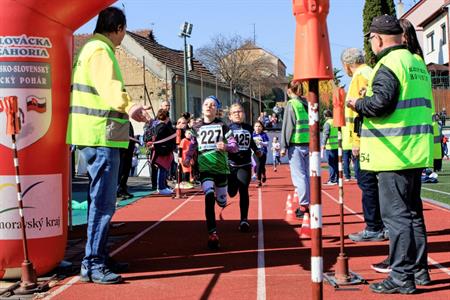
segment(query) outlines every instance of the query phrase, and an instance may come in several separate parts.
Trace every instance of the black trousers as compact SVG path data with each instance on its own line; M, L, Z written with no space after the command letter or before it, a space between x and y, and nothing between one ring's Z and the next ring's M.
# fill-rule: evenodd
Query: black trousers
M260 180L261 180L261 178L266 176L266 166L267 154L265 153L259 157L255 156L256 157L255 162L256 160L256 167L257 179Z
M382 172L378 173L380 199L381 215L384 223L389 230L389 247L390 265L392 269L390 276L402 282L414 280L414 273L428 269L427 264L427 239L423 213L423 208L420 196L421 186L421 175L422 169L410 169L409 170Z
M377 174L374 172L360 170L357 180L359 186L362 192L362 203L364 218L366 225L366 230L373 231L379 231L383 229L384 225L381 217L379 197L378 187L378 183Z
M132 160L134 148L130 148L124 149L120 149L120 163L119 167L118 186L118 192L128 192L128 188L127 183L129 176L132 164Z
M230 167L230 173L228 176L228 182L231 184L228 184L228 195L233 198L239 190L240 202L239 201L240 209L240 220L248 220L249 200L249 186L251 179L251 164L246 166L238 167Z

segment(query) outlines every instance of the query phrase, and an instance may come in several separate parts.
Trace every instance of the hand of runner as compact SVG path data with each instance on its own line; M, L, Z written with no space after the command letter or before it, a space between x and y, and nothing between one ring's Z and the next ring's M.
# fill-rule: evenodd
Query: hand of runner
M226 151L226 145L223 141L219 141L221 142L216 143L216 146L217 150L222 151Z

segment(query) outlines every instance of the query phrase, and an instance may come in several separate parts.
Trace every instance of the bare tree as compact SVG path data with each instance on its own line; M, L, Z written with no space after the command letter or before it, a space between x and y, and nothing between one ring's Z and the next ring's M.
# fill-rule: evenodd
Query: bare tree
M274 76L273 65L266 56L262 55L250 39L245 39L238 35L235 35L228 38L222 35L217 35L212 40L210 44L198 49L197 56L208 69L217 76L240 91L249 92L249 85L252 85L253 95L261 89L261 93L265 94L270 91L275 80Z

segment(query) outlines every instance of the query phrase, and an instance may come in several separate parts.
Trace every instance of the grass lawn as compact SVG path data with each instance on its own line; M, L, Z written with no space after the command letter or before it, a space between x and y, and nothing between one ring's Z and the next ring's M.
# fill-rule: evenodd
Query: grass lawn
M450 160L443 160L442 172L438 172L438 183L433 184L427 183L422 185L422 190L421 194L422 198L430 199L434 200L450 205Z

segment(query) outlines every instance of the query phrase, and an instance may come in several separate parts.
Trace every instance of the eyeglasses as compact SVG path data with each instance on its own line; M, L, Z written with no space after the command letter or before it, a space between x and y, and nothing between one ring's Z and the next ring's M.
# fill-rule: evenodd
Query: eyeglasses
M371 41L375 36L376 38L376 35L372 35L368 37L368 41Z

